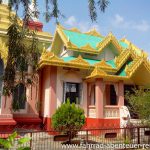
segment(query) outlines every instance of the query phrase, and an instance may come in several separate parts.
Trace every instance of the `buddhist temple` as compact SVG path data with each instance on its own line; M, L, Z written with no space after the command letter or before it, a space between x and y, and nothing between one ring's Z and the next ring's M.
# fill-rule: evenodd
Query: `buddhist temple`
M56 30L54 36L48 33L42 31L43 24L37 20L32 19L29 23L30 29L38 28L37 34L39 41L38 47L42 52L37 69L38 73L33 85L26 88L26 95L27 99L19 111L15 112L11 109L12 97L5 97L1 94L0 105L0 128L10 126L16 126L17 124L29 126L43 125L46 126L46 130L51 130L51 119L57 108L69 98L71 103L74 103L85 110L86 122L86 127L88 128L92 127L97 128L110 127L122 127L126 125L127 118L132 116L127 108L128 103L125 98L125 91L138 86L150 86L150 64L147 53L135 46L135 45L125 38L118 40L111 32L106 36L102 35L94 29L93 29L84 33L78 30L77 28L67 29L60 24L56 25ZM9 17L9 10L7 5L1 3L0 8L0 52L1 56L0 65L0 73L3 74L7 59L7 53L8 49L7 44L7 30L10 24ZM1 81L0 88L2 93L3 82Z

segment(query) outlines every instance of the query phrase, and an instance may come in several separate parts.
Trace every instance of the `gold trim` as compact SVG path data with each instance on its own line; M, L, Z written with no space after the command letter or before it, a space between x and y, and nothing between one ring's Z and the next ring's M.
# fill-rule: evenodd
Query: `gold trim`
M45 60L48 61L61 62L65 62L63 60L58 57L53 54L55 53L50 52L46 52L44 53L43 53L40 59L41 61Z
M108 36L106 36L104 40L98 43L96 47L97 47L99 52L101 52L108 44L112 43L117 49L119 53L122 51L122 48L115 37L112 33L109 33Z
M75 28L71 28L71 29L68 30L70 31L80 33L81 33L79 29Z
M106 63L106 62L103 58L102 60L94 65L95 66L99 66L97 67L103 68L112 69L112 67Z
M71 63L79 65L86 65L90 66L88 62L83 59L81 55L80 55L75 59L68 62Z
M93 29L87 32L84 33L92 36L102 37L100 38L104 37L98 32L97 31L96 29Z
M97 65L91 74L91 76L98 76L96 75L106 76L108 74L106 72L101 69L100 69Z
M67 46L67 47L75 49L79 49L78 48L75 44L71 43L70 39L68 37Z
M84 46L80 47L80 49L85 49L87 51L95 51L95 49L91 47L91 45L89 43Z

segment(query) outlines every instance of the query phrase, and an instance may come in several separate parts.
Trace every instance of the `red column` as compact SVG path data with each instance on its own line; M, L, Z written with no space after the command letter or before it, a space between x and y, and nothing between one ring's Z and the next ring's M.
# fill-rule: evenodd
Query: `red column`
M95 92L96 97L95 95L96 101L96 118L103 118L104 116L104 111L103 113L104 109L103 111L104 105L104 101L103 103L104 96L104 92L103 94L104 90L104 86L103 79L97 79L96 81Z
M124 85L123 81L119 81L118 86L118 105L120 106L124 106Z

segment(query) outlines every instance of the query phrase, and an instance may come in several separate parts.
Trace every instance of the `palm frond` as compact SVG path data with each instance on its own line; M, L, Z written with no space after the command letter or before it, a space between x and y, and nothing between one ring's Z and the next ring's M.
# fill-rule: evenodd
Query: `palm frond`
M92 21L96 21L97 17L97 14L95 4L95 0L88 0L88 5L89 9L90 17Z
M98 5L101 11L104 12L105 12L105 10L109 4L111 2L108 0L99 0L98 3Z

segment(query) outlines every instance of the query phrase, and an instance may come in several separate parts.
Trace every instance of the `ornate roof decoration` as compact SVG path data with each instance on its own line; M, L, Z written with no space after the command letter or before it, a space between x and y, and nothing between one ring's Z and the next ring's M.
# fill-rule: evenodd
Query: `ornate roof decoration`
M65 67L75 68L88 69L90 68L90 64L87 62L79 55L78 58L75 59L68 62L64 62L64 60L56 56L52 53L50 52L45 52L47 53L43 53L40 60L39 64L39 68L40 68L46 65L51 65Z
M65 29L65 27L64 27L60 24L58 22L57 27L57 28L61 29Z
M87 66L88 65L89 67L89 63L83 59L81 55L80 55L75 59L68 62L71 63L81 65L86 65Z
M4 42L3 43L2 39L0 39L0 56L4 63L5 66L7 62L8 52L8 48Z
M86 78L92 78L103 77L107 75L108 74L97 66L95 66L95 67L91 74L89 74L91 75Z
M86 34L99 37L104 37L98 32L97 32L95 28L87 32L84 33Z
M75 44L71 43L70 39L68 37L67 46L67 47L75 49L79 49L78 48Z
M111 32L107 35L109 36L106 36L104 40L101 42L97 44L98 51L100 52L110 43L111 43L116 47L119 52L123 51L122 50L122 47L120 45L117 40Z
M101 61L95 64L95 66L97 66L101 68L107 68L112 69L112 67L106 63L106 62L103 58Z
M142 55L142 51L144 51L140 49L128 40L126 38L122 38L124 39L119 40L127 44L131 50L132 49L138 56L141 56ZM148 55L145 51L144 54L146 58Z
M64 62L64 61L55 55L51 52L46 52L44 53L43 53L40 59L42 62L43 60L50 61L60 62Z
M127 60L131 54L130 51L131 50L126 50L122 51L118 57L115 57L115 63L118 68L120 68L120 66L121 66L126 62L124 61L128 61Z
M70 31L81 33L79 29L75 28L71 28Z
M43 59L47 59L51 58L54 54L51 52L49 52L45 51L45 48L42 54L40 59L43 60Z
M134 59L132 64L129 66L127 65L125 69L125 71L127 75L127 76L131 77L135 72L139 66L140 66L143 61L143 58L139 58L141 59Z
M95 49L91 47L91 45L89 43L84 46L80 47L82 49L86 49L86 51L95 51Z
M144 65L147 69L150 73L150 61L148 59L144 59Z

